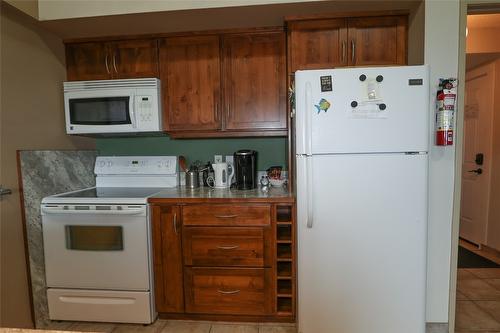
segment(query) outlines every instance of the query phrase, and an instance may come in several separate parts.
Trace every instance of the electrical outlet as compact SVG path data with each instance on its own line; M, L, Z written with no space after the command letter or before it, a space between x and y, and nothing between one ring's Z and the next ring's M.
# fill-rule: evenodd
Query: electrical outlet
M222 155L214 155L214 163L221 163L223 162L222 157Z
M233 155L226 155L225 160L226 163L229 163L234 164L234 160Z

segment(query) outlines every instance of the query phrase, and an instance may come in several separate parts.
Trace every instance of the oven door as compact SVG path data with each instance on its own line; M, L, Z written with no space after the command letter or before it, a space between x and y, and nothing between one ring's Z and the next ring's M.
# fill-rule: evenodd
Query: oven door
M135 91L132 89L106 89L104 90L75 91L65 92L64 96L65 102L66 129L68 134L107 133L134 132L137 126L136 117L134 110L134 103Z
M149 273L149 234L148 211L146 205L52 205L44 204L42 208L42 220L47 287L126 290L150 290Z

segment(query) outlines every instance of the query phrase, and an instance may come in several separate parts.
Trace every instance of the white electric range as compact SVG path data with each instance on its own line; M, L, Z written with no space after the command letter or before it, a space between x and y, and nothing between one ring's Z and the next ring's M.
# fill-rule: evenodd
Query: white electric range
M42 201L41 207L49 316L51 320L68 320L137 323L152 323L156 317L154 304L150 215L147 199L165 188L178 186L177 156L133 156L131 157L97 157L94 171L96 175L96 187L79 190L46 197Z

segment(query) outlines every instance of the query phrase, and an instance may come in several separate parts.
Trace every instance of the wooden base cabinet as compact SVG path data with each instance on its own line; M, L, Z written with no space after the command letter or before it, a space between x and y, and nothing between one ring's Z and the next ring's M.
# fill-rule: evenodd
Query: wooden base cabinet
M272 272L271 268L213 268L189 267L185 269L185 287L186 313L221 314L244 315L269 315L273 313L273 286Z
M179 313L184 313L183 276L183 271L181 237L180 210L180 206L166 205L157 206L152 205L152 214L153 258L154 271L156 311L160 312Z
M293 202L271 203L262 202L248 203L243 202L185 203L181 201L175 205L152 203L153 244L156 306L161 317L172 318L216 320L236 320L293 322L295 318L295 227L294 223L295 209Z

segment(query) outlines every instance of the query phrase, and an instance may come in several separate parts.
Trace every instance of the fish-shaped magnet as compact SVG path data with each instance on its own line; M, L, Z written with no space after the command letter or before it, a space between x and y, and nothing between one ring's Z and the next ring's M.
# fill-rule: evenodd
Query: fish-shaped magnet
M317 112L318 114L322 111L327 112L331 105L326 99L322 98L317 105L313 105L317 108Z

